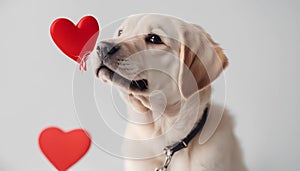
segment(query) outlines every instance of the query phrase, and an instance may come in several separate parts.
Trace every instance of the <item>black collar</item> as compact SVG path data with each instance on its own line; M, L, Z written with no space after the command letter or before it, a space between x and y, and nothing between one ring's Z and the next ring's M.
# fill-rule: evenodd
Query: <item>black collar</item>
M201 120L197 123L196 127L194 127L188 135L180 141L176 142L173 144L165 147L164 150L166 156L166 160L162 168L158 169L155 170L157 171L165 171L167 168L170 162L173 155L178 151L182 149L187 147L190 142L198 133L204 126L206 122L208 113L208 108L210 107L206 107L203 113Z
M192 129L190 133L183 139L182 140L175 143L166 147L165 149L167 149L171 151L172 155L178 151L182 149L187 147L189 143L197 134L204 126L206 122L207 118L208 111L208 107L206 107L203 113L201 120L197 123L196 127Z

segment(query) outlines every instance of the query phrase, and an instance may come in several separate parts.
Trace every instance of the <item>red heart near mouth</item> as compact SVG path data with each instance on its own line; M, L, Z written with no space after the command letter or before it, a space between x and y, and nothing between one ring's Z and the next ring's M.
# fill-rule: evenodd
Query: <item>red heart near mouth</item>
M53 40L60 50L72 59L78 63L85 62L88 55L93 49L96 43L99 32L99 26L97 21L94 17L90 16L85 16L79 21L77 25L74 25L70 20L63 18L56 19L51 25L50 30L51 35Z

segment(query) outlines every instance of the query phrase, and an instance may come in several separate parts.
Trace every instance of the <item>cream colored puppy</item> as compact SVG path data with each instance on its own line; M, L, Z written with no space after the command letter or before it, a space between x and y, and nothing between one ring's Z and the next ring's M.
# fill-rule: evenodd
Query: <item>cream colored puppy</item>
M221 106L213 105L210 101L211 91L210 84L222 71L227 65L227 59L222 50L201 27L172 17L155 14L142 14L128 17L118 29L114 38L101 41L97 46L97 54L92 59L92 63L95 69L96 76L105 82L109 82L118 87L123 98L128 106L128 114L129 120L124 137L125 171L152 171L163 166L165 159L162 149L166 146L179 142L191 132L203 118L205 109L208 108L208 119L201 130L192 139L187 146L174 154L167 170L172 171L246 171L238 143L233 132L233 122L231 117ZM210 118L209 116L219 116L221 111L223 116L220 122ZM205 134L205 130L212 133ZM202 141L200 135L204 135Z

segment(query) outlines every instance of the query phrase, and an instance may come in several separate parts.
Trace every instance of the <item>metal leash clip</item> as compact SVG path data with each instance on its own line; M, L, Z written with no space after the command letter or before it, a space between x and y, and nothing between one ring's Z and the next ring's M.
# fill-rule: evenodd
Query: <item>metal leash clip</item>
M193 128L189 134L183 139L180 141L174 143L174 144L167 146L164 148L164 152L166 156L165 162L161 168L156 168L155 171L167 171L167 169L171 161L173 155L178 151L184 148L188 148L187 147L189 143L197 134L203 128L207 118L208 112L208 107L206 107L204 111L203 115L201 119L198 123L195 128Z
M160 168L156 168L155 171L167 171L167 169L171 161L172 157L174 153L169 149L171 148L166 147L165 149L164 147L164 152L166 156L166 157L165 161L162 167Z

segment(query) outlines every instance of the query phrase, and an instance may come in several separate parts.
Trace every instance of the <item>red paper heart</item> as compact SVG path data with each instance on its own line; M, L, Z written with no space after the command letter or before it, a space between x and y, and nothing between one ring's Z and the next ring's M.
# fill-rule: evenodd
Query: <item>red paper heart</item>
M53 40L62 52L64 53L72 59L80 64L83 62L85 62L88 55L93 49L96 43L99 32L99 26L97 21L94 17L90 16L85 16L80 20L76 26L72 22L67 19L63 18L56 19L51 25L50 32Z
M89 149L91 141L89 137L85 131L81 129L76 129L69 132L63 132L60 128L50 127L41 132L39 139L39 144L40 148L43 153L47 158L55 167L59 171L65 171L83 157Z

